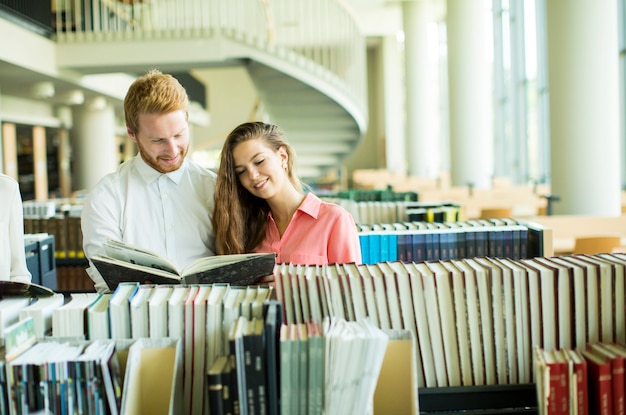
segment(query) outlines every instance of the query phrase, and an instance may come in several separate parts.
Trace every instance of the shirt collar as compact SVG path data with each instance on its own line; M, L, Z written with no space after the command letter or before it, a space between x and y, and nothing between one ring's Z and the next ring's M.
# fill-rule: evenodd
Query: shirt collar
M185 158L180 168L175 171L168 173L163 174L159 172L152 167L147 164L143 159L139 153L136 157L136 167L139 174L142 178L147 184L152 183L160 177L164 175L176 184L179 184L187 168L187 159Z
M317 219L321 206L321 200L312 193L308 192L304 199L298 208L298 210L306 214L307 214L313 218Z

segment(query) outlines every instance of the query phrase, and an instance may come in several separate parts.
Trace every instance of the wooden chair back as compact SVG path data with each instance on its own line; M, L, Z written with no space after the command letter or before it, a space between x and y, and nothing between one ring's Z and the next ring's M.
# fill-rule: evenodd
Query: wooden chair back
M607 235L603 236L592 236L578 237L575 239L575 243L573 251L574 254L587 254L592 255L600 253L610 253L615 249L620 247L621 243L621 238L617 235Z
M479 219L502 218L511 217L511 208L505 207L499 208L481 208L480 215Z

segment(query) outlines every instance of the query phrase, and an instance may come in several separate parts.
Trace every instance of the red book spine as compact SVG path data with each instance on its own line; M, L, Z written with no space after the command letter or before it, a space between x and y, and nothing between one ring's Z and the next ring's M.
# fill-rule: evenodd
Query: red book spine
M624 415L625 411L624 400L624 392L626 380L625 377L624 357L616 356L611 360L612 368L613 399L613 411L614 415Z
M588 377L590 405L589 404L590 413L600 415L613 415L612 371L611 364L609 360L595 355L587 350L582 352L587 361L588 367Z
M574 371L576 375L576 389L577 399L578 415L588 415L589 413L588 381L588 374L587 365L585 361L581 362L574 362Z

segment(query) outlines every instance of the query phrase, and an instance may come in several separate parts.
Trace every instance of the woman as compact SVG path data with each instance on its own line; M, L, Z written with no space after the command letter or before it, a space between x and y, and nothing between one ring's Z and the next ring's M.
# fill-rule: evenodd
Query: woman
M0 196L3 201L0 205L0 280L9 280L27 283L31 283L32 277L27 267L25 257L23 212L21 195L18 184L15 180L8 176L0 174Z
M340 206L322 201L311 193L304 193L300 180L294 173L294 151L283 139L283 133L277 126L260 122L248 122L238 126L229 134L223 146L215 193L215 209L213 220L218 254L228 254L258 252L276 252L277 262L307 265L322 265L334 263L361 263L361 254L357 230L352 216Z

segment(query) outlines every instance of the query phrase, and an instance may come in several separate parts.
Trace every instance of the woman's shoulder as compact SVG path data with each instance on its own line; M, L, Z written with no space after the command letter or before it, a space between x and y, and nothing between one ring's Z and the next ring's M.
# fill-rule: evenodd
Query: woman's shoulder
M318 198L320 205L320 214L331 214L335 216L345 216L350 214L345 208L335 203L321 199L315 195L314 197Z

